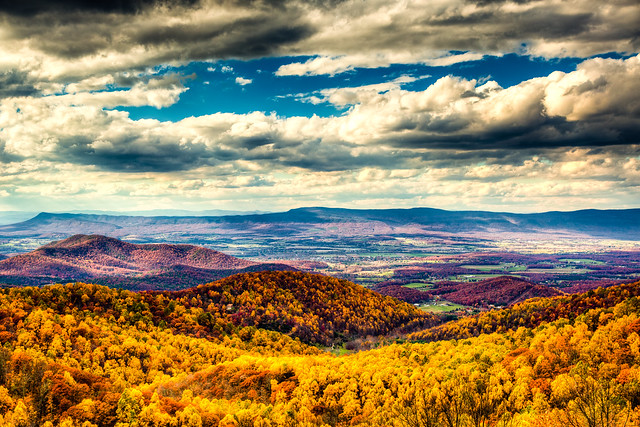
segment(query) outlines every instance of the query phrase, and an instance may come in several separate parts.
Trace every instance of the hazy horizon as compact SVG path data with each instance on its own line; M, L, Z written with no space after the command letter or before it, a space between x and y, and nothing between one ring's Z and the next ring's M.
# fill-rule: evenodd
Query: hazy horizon
M516 214L534 214L552 212L571 212L595 210L609 211L620 210L640 210L640 207L622 208L593 208L571 209L551 209L535 211L520 211L472 209L447 209L429 206L397 207L384 207L362 208L339 206L306 205L293 207L281 210L268 211L242 210L209 209L197 210L175 209L122 210L106 210L90 209L68 210L44 210L40 211L18 210L0 210L0 215L5 214L30 214L37 215L45 213L56 214L85 214L108 215L124 215L141 216L145 213L157 213L153 216L161 216L161 212L166 216L187 216L191 214L204 214L201 216L250 215L258 215L288 212L293 210L310 209L345 209L359 211L392 210L431 209L455 212L470 211Z

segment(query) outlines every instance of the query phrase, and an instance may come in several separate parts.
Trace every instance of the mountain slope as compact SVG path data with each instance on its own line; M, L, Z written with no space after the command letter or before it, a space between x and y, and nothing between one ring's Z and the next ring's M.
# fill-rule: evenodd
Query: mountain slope
M348 281L322 275L298 272L268 272L238 274L212 283L181 291L162 294L172 298L188 301L190 306L200 308L218 318L229 318L235 325L252 326L286 333L299 338L303 341L327 345L335 342L346 341L359 337L385 335L398 328L412 330L422 324L431 325L438 323L436 318L408 304L390 297L386 297Z
M422 331L416 332L409 335L410 339L420 341L433 341L453 339L462 339L486 333L497 332L501 333L521 327L528 328L534 328L544 323L555 321L562 318L572 320L581 315L587 315L590 310L612 307L626 300L637 307L640 300L640 282L637 282L593 290L580 294L565 295L547 298L533 298L516 304L505 309L488 311L472 317L467 317ZM586 322L590 328L595 329L601 320L596 317L587 317Z
M432 326L439 322L435 317L419 310L409 304L379 294L348 281L316 274L287 271L264 271L238 274L211 283L180 291L162 291L134 292L112 289L97 285L79 283L63 285L52 285L41 288L13 288L9 291L0 289L0 294L10 292L17 297L27 298L31 308L45 305L61 315L77 309L115 318L132 325L141 320L157 325L164 325L179 333L218 340L244 327L253 327L283 333L307 343L328 345L368 336L385 335L397 329L410 330Z
M527 299L537 297L551 297L563 295L563 293L553 288L544 285L536 284L520 278L508 276L502 276L475 282L456 283L441 285L430 291L435 295L439 295L448 300L459 304L473 306L485 306L489 305L502 306L508 306Z
M426 343L396 341L369 351L359 351L337 357L284 334L230 323L233 313L215 317L216 310L202 309L206 296L215 301L219 290L232 296L223 282L181 292L131 292L78 283L37 288L0 288L0 426L84 425L112 427L130 425L223 427L240 426L313 426L396 427L457 425L572 426L640 426L640 305L637 296L640 283L591 292L582 295L529 301L512 309L485 313L477 337L470 337L462 322L451 323L450 332L464 339ZM261 273L254 277L233 278L244 292L235 298L246 308L243 293L260 290L258 279L268 288L279 284L278 273ZM319 277L297 273L281 273L291 279L285 290L296 295L296 301L314 301L299 294L295 282L317 282L320 289L332 284ZM323 302L341 309L357 323L359 311L350 303L340 307L342 299L316 294ZM369 299L359 288L344 284L346 294ZM392 309L379 300L381 310Z
M0 281L16 284L23 280L23 284L39 284L54 281L86 280L95 279L99 282L140 289L162 289L193 286L200 283L204 283L244 271L277 270L296 270L291 267L278 264L264 264L233 257L214 250L190 245L158 244L135 244L99 235L75 235L65 240L53 242L31 252L0 260Z

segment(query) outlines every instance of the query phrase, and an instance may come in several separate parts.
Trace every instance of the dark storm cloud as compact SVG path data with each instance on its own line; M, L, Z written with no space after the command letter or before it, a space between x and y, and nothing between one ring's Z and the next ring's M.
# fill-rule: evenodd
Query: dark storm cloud
M29 78L28 73L17 70L11 70L4 72L0 72L0 99L11 97L32 96L40 92L34 85L33 79Z
M157 59L169 61L176 60L204 60L214 58L248 58L261 56L276 52L282 46L302 40L313 32L310 27L303 25L297 25L287 20L263 18L259 19L243 19L233 23L214 28L210 27L194 27L186 26L182 29L178 27L155 29L145 33L132 35L141 45L158 47L160 53Z
M573 13L565 13L551 12L544 8L535 8L525 14L515 13L500 13L484 11L466 15L460 15L439 19L426 19L424 25L457 27L463 25L474 25L481 24L486 26L495 25L495 29L499 31L503 39L521 39L533 36L542 36L549 39L555 39L583 33L587 31L589 26L596 23L596 14L579 12ZM498 21L502 21L503 25L498 25ZM492 30L489 26L488 33Z
M586 33L591 25L600 23L596 15L592 13L583 13L579 12L571 13L551 13L543 8L536 8L525 14L509 14L503 17L512 23L511 33L506 33L505 36L519 39L536 36L541 36L545 39L561 39L565 37L573 36Z
M355 170L365 167L375 167L388 168L405 166L407 162L416 157L414 152L398 150L391 155L387 151L353 155L349 152L355 147L351 144L323 144L320 140L303 142L285 143L283 148L275 149L261 145L251 148L249 143L255 143L258 138L246 139L237 139L233 141L235 149L231 150L219 146L208 148L200 144L180 143L173 137L148 136L132 134L125 138L112 137L106 147L94 147L92 139L84 137L70 137L59 140L55 152L46 156L46 160L70 162L81 165L91 165L101 170L116 172L149 172L160 173L186 171L203 166L212 166L240 160L258 162L266 169L279 169L283 167L292 167L315 171L327 172Z
M149 8L158 6L163 7L197 7L201 4L201 0L26 0L22 1L6 1L0 2L0 12L15 16L30 17L40 14L52 13L56 14L75 13L80 12L134 14ZM220 0L212 3L221 6L230 6L250 8L283 10L293 1L287 0ZM332 8L347 0L309 0L305 2L314 7L326 9Z
M336 149L328 150L317 150L303 150L298 154L289 158L281 159L280 164L289 167L294 167L317 172L355 171L364 168L382 168L386 169L401 168L405 167L407 158L414 158L415 154L407 152L402 155L398 153L391 157L386 153L373 153L356 156L350 155L348 151L344 151Z
M291 143L285 148L269 153L268 158L274 167L294 167L316 172L352 171L367 167L375 167L385 169L404 168L411 160L416 158L416 154L408 150L395 150L391 151L384 149L373 150L353 155L353 151L356 146L345 142L332 144L327 144L318 139L304 142L295 146ZM263 156L254 156L248 153L247 160L268 160Z
M13 154L6 151L6 142L2 140L0 140L0 163L5 163L18 162L24 160L24 157Z
M271 138L267 137L255 137L253 138L241 138L235 141L241 147L250 150L256 149L256 148L271 144L275 141Z
M166 149L161 153L155 154L130 152L128 153L105 153L99 154L77 155L73 157L81 164L93 165L102 170L116 172L155 172L162 173L189 170L207 163L206 160L187 152L183 149Z
M190 6L198 3L199 0L92 0L23 0L21 1L4 1L0 2L0 11L11 15L28 17L44 13L61 13L90 12L119 13L130 14L138 12L146 8L157 5L183 5Z
M521 5L529 3L533 3L537 0L466 0L466 3L470 4L474 4L480 6L486 6L490 5L503 4L508 2L512 2Z
M56 161L65 161L83 165L91 165L103 170L117 172L172 172L192 169L202 165L215 163L211 153L207 152L201 145L187 144L180 144L172 137L151 136L131 134L125 137L115 136L108 141L107 145L95 146L94 141L90 138L84 136L68 137L59 139L55 152L45 156L45 160Z
M276 44L298 40L304 32L289 23L276 21L272 23L264 22L268 19L267 15L258 17L239 19L232 22L219 24L215 26L209 25L195 26L187 23L161 27L145 28L133 34L133 41L146 46L153 45L160 45L185 44L210 41L227 38L234 36L243 36L238 40L230 40L234 43L230 46L211 46L212 50L224 52L241 56L251 52L253 48L249 47L249 52L243 52L241 44L255 45L259 41L266 45L274 43Z
M280 9L286 8L286 6L297 2L290 0L222 0L218 3L225 4L232 4L246 7L263 8L261 9L270 8L268 9L275 8ZM307 5L324 9L331 9L342 3L344 3L349 0L304 0Z
M127 26L134 25L135 17L131 16L119 16L111 14L90 14L83 12L81 13L44 13L31 17L0 17L0 22L5 28L7 41L15 43L25 42L40 52L57 57L68 58L77 58L116 47L120 36L116 37L118 33L123 31Z
M640 117L634 121L630 119L616 122L609 119L571 122L561 117L547 117L542 121L520 126L510 126L483 131L465 132L465 122L461 120L452 122L445 120L445 126L441 123L421 123L415 131L405 136L393 136L384 142L392 146L414 149L420 148L469 150L496 149L525 150L531 148L541 149L563 147L586 147L636 144L640 142ZM427 128L429 132L421 132Z
M184 15L184 19L170 20L157 10L135 15L122 15L80 12L74 13L43 13L36 16L5 19L8 40L27 42L33 49L61 59L82 61L82 58L93 56L97 59L104 51L120 57L116 60L106 63L100 67L110 73L142 70L147 67L174 61L185 61L227 58L244 58L264 56L279 51L284 46L299 42L313 34L315 30L305 21L303 12L299 9L283 10L257 8L248 12L233 5L237 9L221 10L229 16L225 19L217 19L216 14L206 10L177 8L176 16ZM83 65L66 72L65 81L86 77L87 71ZM143 53L131 53L138 48L144 48ZM120 64L124 59L129 65Z
M0 18L6 41L11 46L22 45L27 53L42 56L40 73L62 79L85 78L89 75L139 70L169 62L231 58L252 58L270 55L358 55L357 63L350 65L347 57L336 71L341 72L357 66L385 66L385 55L401 54L402 63L419 62L440 57L449 49L490 53L521 51L524 45L534 55L590 55L612 51L629 51L638 44L639 28L631 17L639 11L629 2L629 13L616 15L604 9L594 0L579 0L570 6L548 0L506 9L500 2L482 2L475 8L466 8L463 1L453 0L448 4L421 4L410 2L394 5L382 2L273 0L193 0L47 1L5 2L0 8ZM49 70L46 65L49 58L77 61L78 66ZM548 42L556 43L547 50ZM330 68L323 73L334 73ZM304 66L299 72L305 74Z

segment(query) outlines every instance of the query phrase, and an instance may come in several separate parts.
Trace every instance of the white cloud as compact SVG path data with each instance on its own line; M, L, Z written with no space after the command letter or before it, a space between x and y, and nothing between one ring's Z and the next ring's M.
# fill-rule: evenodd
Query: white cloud
M460 54L448 54L440 57L427 59L423 61L426 65L437 67L443 67L452 65L463 62L476 61L480 60L485 56L480 53L468 52Z
M549 114L563 116L570 120L587 120L603 114L620 117L636 114L640 111L640 100L637 95L640 88L639 78L640 72L640 55L624 60L609 60L597 58L581 63L576 71L568 74L554 73L550 78L551 82L548 87L546 93L545 106Z
M149 89L147 84L137 84L130 89L98 92L84 92L58 96L51 96L50 100L55 103L61 103L74 105L95 106L103 108L112 108L120 106L151 106L159 109L165 107L175 104L178 100L180 95L189 89L182 86L177 86L170 88L163 88Z
M108 85L112 85L115 83L115 79L113 75L107 74L108 75L94 76L90 77L79 81L75 83L68 84L65 88L65 92L73 94L79 92L83 92L99 90L106 89Z
M244 86L250 84L253 82L253 81L254 80L241 77L236 77L235 81L237 85Z
M4 150L8 155L53 157L55 152L62 156L66 153L100 165L101 155L110 162L115 156L129 154L132 162L141 162L136 156L152 156L148 168L191 168L189 161L195 165L232 159L250 159L263 156L271 162L302 165L306 147L335 151L346 162L359 162L370 154L346 155L357 147L373 147L406 150L406 156L397 158L400 163L411 157L421 158L425 149L448 149L461 150L551 148L560 145L609 145L629 142L619 129L629 132L638 121L640 102L633 94L640 93L640 81L629 77L640 74L640 58L634 57L626 60L587 60L574 72L533 79L504 90L491 81L479 86L476 81L447 76L438 80L425 90L417 92L404 90L400 86L413 78L405 76L388 83L351 88L338 88L322 92L325 101L350 108L340 117L300 117L284 118L257 112L249 114L215 114L185 119L176 123L129 119L126 113L101 109L121 105L170 105L185 89L169 78L136 84L130 90L88 93L84 92L39 98L16 98L3 101L0 116L0 140L5 141ZM313 160L308 168L316 168L319 161Z
M38 98L10 98L0 101L0 158L4 163L0 186L23 204L32 196L54 201L66 194L78 194L78 204L96 197L123 204L130 195L145 197L154 203L164 200L190 200L197 204L209 199L232 200L239 198L237 188L243 188L241 197L262 199L274 206L293 197L299 200L351 200L360 204L385 198L409 205L455 197L483 206L502 201L530 206L565 197L587 200L617 203L640 200L640 149L637 138L623 134L638 128L640 105L634 94L640 93L640 60L636 56L626 60L592 59L583 62L573 73L555 73L504 89L491 81L484 83L449 76L439 79L423 91L405 91L401 85L412 80L408 76L383 84L323 91L323 101L349 107L340 117L284 117L258 112L247 114L221 113L189 118L173 123L154 120L132 120L125 112L103 110L106 105L163 105L180 94L179 78L138 82L129 90L110 92L78 92ZM96 88L102 81L84 83Z
M356 67L366 63L365 61L359 61L352 57L345 57L345 56L333 58L331 57L323 56L310 59L303 63L292 63L283 65L279 67L275 74L279 76L294 76L317 75L326 74L333 75L352 70ZM385 61L383 66L390 65Z
M415 82L417 78L411 76L403 75L389 82L353 87L347 87L324 89L313 95L303 94L296 95L297 98L304 102L308 102L314 104L318 104L327 102L340 107L368 102L372 97L376 97L381 93L393 90L399 90L403 84ZM427 78L430 76L422 76L421 78Z
M470 52L455 55L447 53L431 51L418 54L409 51L405 52L397 52L366 54L353 54L334 57L324 56L315 57L303 62L295 62L280 66L275 74L279 76L291 76L334 75L354 70L356 68L371 68L388 67L393 64L421 63L432 66L449 66L457 63L480 60L485 54Z

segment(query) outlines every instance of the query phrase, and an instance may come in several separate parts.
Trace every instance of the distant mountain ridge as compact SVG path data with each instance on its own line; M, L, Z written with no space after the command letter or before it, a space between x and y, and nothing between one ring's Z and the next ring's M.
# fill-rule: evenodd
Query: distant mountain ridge
M28 284L40 284L58 280L93 280L99 283L104 282L128 288L143 289L156 288L160 285L169 285L174 282L181 288L218 279L240 272L271 270L296 270L290 267L278 264L265 264L238 258L208 248L181 244L135 244L100 235L89 235L79 234L60 241L52 242L31 252L0 260L0 283L10 278L9 283L20 282L21 277ZM159 289L167 289L167 286L160 286Z
M0 236L67 236L80 233L91 233L122 237L133 235L141 237L169 233L207 234L216 233L221 234L277 236L301 235L329 233L350 235L371 235L451 233L554 233L560 236L575 236L640 240L640 209L612 210L598 210L592 209L567 212L554 211L542 213L521 214L479 211L452 211L430 208L357 210L353 209L313 207L294 209L280 213L216 216L158 216L154 217L115 215L41 213L26 221L9 225L0 226Z

